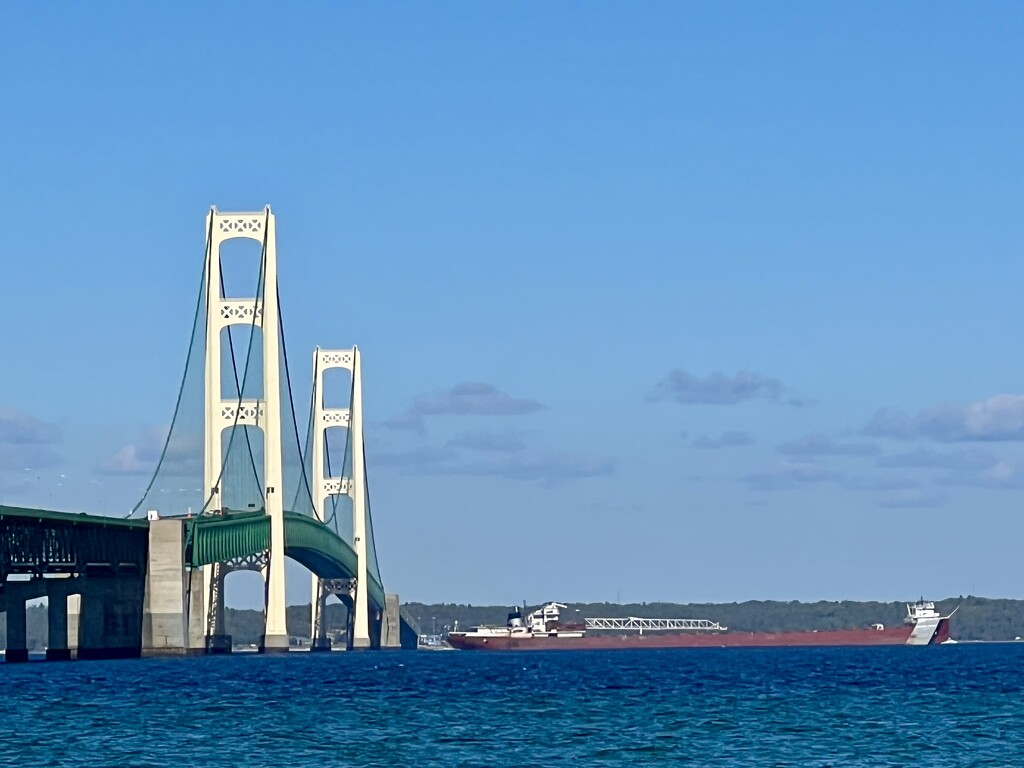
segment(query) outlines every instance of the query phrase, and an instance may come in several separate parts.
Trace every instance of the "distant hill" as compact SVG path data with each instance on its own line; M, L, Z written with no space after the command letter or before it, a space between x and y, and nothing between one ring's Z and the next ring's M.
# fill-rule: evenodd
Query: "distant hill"
M643 603L639 604L570 603L565 616L599 617L690 618L717 621L733 630L756 631L818 630L867 627L875 622L893 626L901 623L906 612L905 603L858 602L852 601L807 603L772 601L749 601L741 603L713 604ZM1005 641L1024 636L1024 600L997 599L969 596L938 601L937 607L945 614L960 606L952 622L952 637L958 640ZM405 603L401 608L403 617L420 634L443 634L458 624L461 629L480 624L504 625L509 607L445 603L439 604ZM229 609L226 613L227 630L236 645L257 644L262 633L262 611ZM27 610L27 631L29 650L40 651L47 646L47 619L45 606L33 606ZM299 637L309 637L310 607L288 606L287 623L289 634ZM326 607L328 631L338 632L344 629L346 613L342 605L333 602ZM0 648L6 648L6 621L0 621Z

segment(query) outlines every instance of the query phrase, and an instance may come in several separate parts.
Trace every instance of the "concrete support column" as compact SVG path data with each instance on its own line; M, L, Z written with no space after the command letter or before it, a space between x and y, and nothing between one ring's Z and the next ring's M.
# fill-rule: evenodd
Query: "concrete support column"
M205 577L206 569L196 568L185 571L185 590L187 595L186 618L186 632L187 642L186 649L188 653L199 653L204 651L206 647L206 618L204 597L207 593Z
M68 648L74 658L76 658L79 644L81 605L81 594L69 594L66 599L67 613L67 642Z
M7 643L5 658L8 663L28 662L26 615L26 600L22 590L17 587L15 582L8 582L5 586L6 596L6 621Z
M69 647L68 626L68 596L66 584L69 580L53 580L47 584L48 610L48 639L46 651L46 661L63 661L71 659L71 651Z
M184 521L172 519L150 521L148 560L143 611L142 654L146 656L175 655L200 652L204 649L204 638L206 627L206 607L204 569L188 570L184 563Z
M90 576L83 584L78 653L77 658L88 659L130 658L139 656L142 648L143 607L145 590L144 579L140 573L112 576Z
M385 594L385 607L382 620L380 648L385 649L401 649L400 626L400 603L398 594Z

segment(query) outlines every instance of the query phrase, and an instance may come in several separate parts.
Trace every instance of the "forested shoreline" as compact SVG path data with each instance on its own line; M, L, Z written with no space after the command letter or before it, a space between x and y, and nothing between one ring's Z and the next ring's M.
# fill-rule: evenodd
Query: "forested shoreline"
M738 603L713 603L683 604L660 602L623 604L609 603L565 603L569 606L563 613L563 618L594 617L618 618L631 616L652 618L709 619L737 631L788 631L863 628L879 622L887 626L901 624L906 614L906 603L858 601L819 602L747 601ZM948 598L936 602L936 606L944 615L956 610L952 623L952 638L965 641L1007 641L1024 636L1024 600L997 599L970 596ZM445 627L453 628L457 620L460 628L481 624L504 624L510 606L480 606L461 604L433 604L409 603L402 606L403 615L420 634L443 633Z
M875 623L894 625L901 623L906 613L906 603L850 601L828 602L747 601L739 603L680 604L661 602L621 604L609 603L569 603L563 615L568 619L583 617L624 617L710 619L737 631L776 631L841 629L867 627ZM1008 641L1024 636L1024 600L988 598L969 596L937 600L936 607L946 615L956 609L952 622L952 638L962 641ZM483 606L453 603L428 604L412 602L402 605L403 618L420 634L443 634L457 625L462 628L480 624L504 625L510 605ZM262 633L262 611L228 609L226 615L227 630L236 645L257 644ZM30 651L42 651L48 642L46 606L37 605L27 608L27 638ZM308 637L310 609L307 604L288 607L287 620L289 634L299 638ZM342 604L328 604L327 622L333 634L345 626L346 612ZM6 621L0 621L0 647L6 648Z

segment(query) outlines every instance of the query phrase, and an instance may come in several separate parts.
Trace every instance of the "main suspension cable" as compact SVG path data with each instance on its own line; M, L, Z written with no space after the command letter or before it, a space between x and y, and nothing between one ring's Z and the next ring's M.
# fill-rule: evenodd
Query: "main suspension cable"
M187 353L185 366L174 409L171 422L156 466L142 496L134 506L126 517L130 517L136 513L148 496L155 482L164 461L179 412L187 379L192 353L194 347L200 312L203 304L203 286L207 284L206 275L207 263L212 246L212 217L211 217L207 235L204 260L192 327L192 331Z
M278 320L282 353L284 358L284 363L287 389L294 434L297 449L299 454L302 484L296 491L296 500L303 486L312 507L313 504L312 493L305 467L305 462L303 458L303 447L300 443L299 438L290 375L284 328L279 293L275 284L274 292L277 298Z

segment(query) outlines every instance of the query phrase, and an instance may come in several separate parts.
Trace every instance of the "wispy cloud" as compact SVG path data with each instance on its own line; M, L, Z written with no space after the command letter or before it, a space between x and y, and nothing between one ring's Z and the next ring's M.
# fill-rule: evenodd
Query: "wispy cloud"
M93 469L99 475L146 475L152 473L157 467L162 453L164 457L159 471L172 476L179 476L202 472L203 446L202 435L194 433L176 432L167 442L167 427L150 427L143 430L136 440L123 446L113 454L103 459Z
M747 474L743 479L749 489L757 491L774 491L789 490L803 485L842 481L842 476L822 465L814 462L794 462L784 464L771 471Z
M880 468L914 468L941 469L959 471L970 471L983 470L994 466L998 461L997 457L989 451L980 449L950 450L945 451L924 448L908 452L879 456L874 463Z
M426 425L421 415L407 411L392 417L382 422L381 425L388 429L398 431L409 431L422 434L426 432Z
M62 431L55 425L44 422L28 414L10 407L0 406L0 443L12 445L43 445L57 443L60 439Z
M384 422L384 426L392 429L425 432L424 417L444 415L513 416L532 413L544 408L543 404L533 400L513 397L490 384L477 382L468 382L458 384L446 390L419 396L406 411Z
M62 437L61 431L57 426L40 420L24 412L10 407L0 406L0 471L21 471L25 469L36 469L52 467L61 464L62 460L53 447Z
M924 439L938 442L997 441L1024 441L1024 395L1003 394L965 405L953 404L941 404L912 415L897 409L883 409L878 411L862 431L867 435L902 440Z
M951 469L941 474L936 481L938 485L983 488L1020 489L1024 487L1024 469L1018 464L1009 461L999 460L990 466L972 469Z
M649 400L659 401L667 400L686 405L732 405L759 399L798 407L805 404L803 400L792 395L779 379L765 377L755 372L741 370L732 377L717 371L702 379L678 368L670 372L659 382L648 396Z
M467 449L476 451L504 453L524 450L527 446L526 441L519 432L478 431L463 434L448 441L447 446Z
M448 447L424 446L407 450L397 451L391 451L374 454L371 458L374 465L394 467L414 473L444 463L455 461L459 456L458 452Z
M871 443L837 441L821 434L812 434L781 444L778 448L778 452L784 455L813 457L818 456L866 456L877 455L880 451L879 447Z
M62 464L63 460L51 446L35 444L14 444L0 443L0 471L22 471L26 469L42 469L54 467Z
M441 476L464 476L493 477L552 485L559 484L563 482L610 475L614 472L614 462L608 458L591 458L566 455L524 455L509 453L488 459L466 458L462 452L447 444L440 447L425 447L404 451L380 454L373 457L374 464L392 467L406 474Z
M880 507L890 509L911 509L934 508L940 506L945 498L942 494L928 491L913 489L896 491L882 496L876 503Z
M444 472L451 475L499 477L504 479L536 482L546 485L555 485L568 481L607 476L613 474L615 467L614 462L608 458L590 458L561 455L548 455L546 456L513 456L501 461L474 461L454 464L443 468Z
M140 450L134 443L124 446L112 455L102 460L95 468L96 474L109 475L142 475L152 473L156 464L156 457L140 456Z
M901 475L896 476L885 474L877 476L857 476L845 478L841 481L842 487L847 490L875 492L882 491L905 491L919 488L921 484L918 480Z
M704 435L694 439L691 444L692 448L703 450L715 450L719 449L752 445L754 441L752 437L749 433L741 431L727 431L716 437Z
M1001 458L992 452L978 448L943 450L925 448L907 452L878 457L875 464L885 470L913 470L932 471L929 482L934 486L955 486L979 488L1024 488L1024 468L1018 463ZM905 472L896 474L903 477Z

